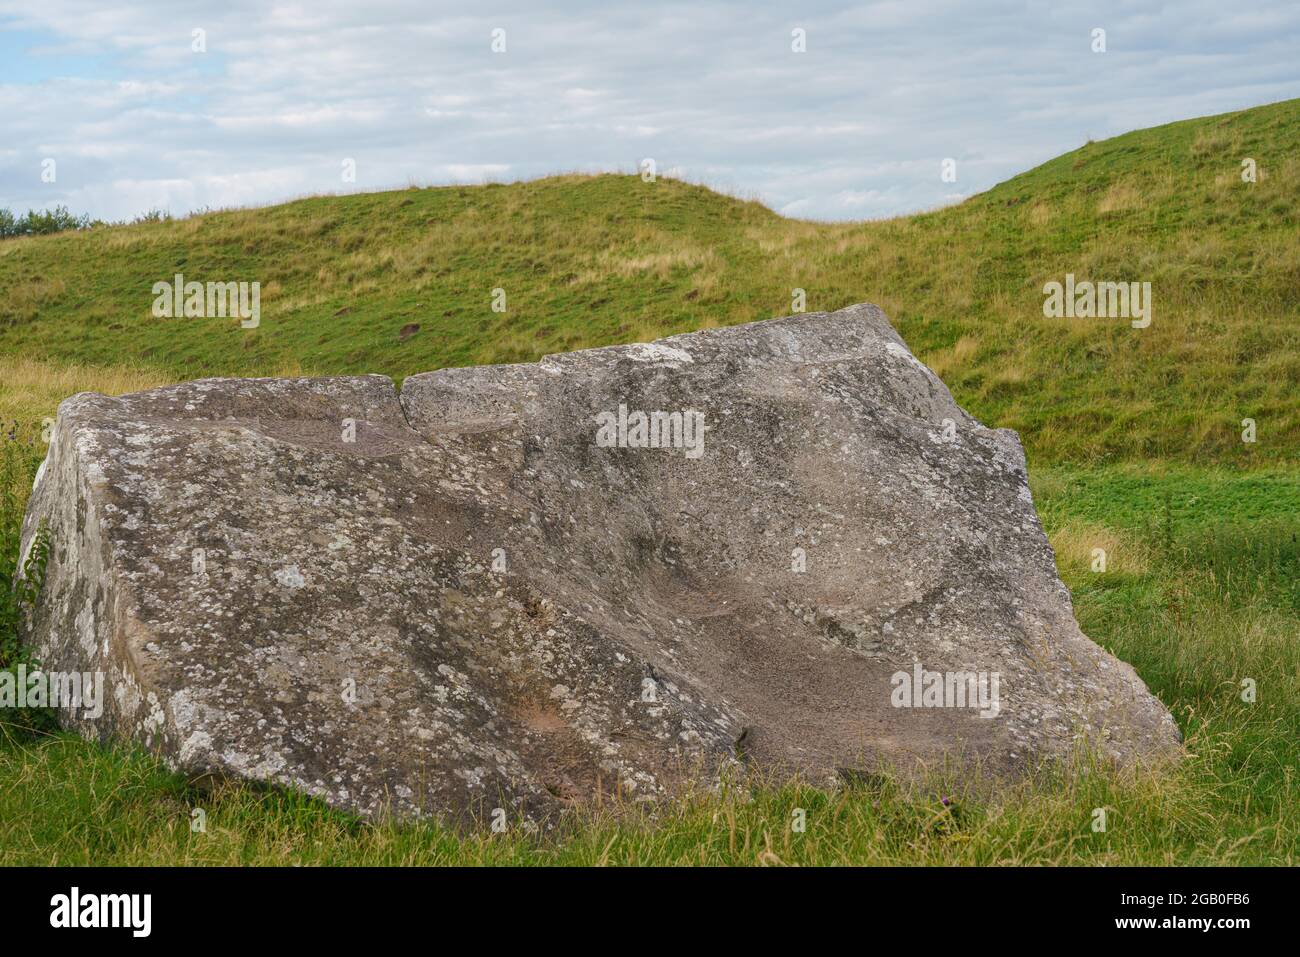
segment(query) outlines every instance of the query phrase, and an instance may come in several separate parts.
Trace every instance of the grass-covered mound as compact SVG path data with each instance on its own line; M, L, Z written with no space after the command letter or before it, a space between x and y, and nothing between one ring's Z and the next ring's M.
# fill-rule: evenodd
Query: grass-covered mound
M40 422L72 391L124 392L200 375L383 372L399 376L449 365L532 360L542 354L789 314L793 288L805 289L810 311L870 300L884 307L915 351L984 423L1018 429L1029 452L1034 494L1085 633L1134 666L1182 725L1190 756L1176 769L1125 777L1105 769L1048 774L988 799L943 776L910 792L887 778L832 794L795 784L734 790L668 807L654 824L598 813L541 844L519 833L462 838L428 826L366 826L300 798L238 787L201 792L148 759L52 732L40 716L0 714L0 863L1297 863L1300 859L1300 473L1300 101L1188 121L1089 144L957 206L927 214L850 225L798 222L694 185L617 176L561 177L505 186L455 187L308 199L281 206L0 242L0 413L13 437L0 436L0 574L13 574L20 514L41 456ZM180 272L188 279L262 282L262 324L248 331L235 320L155 320L151 286ZM1134 330L1126 319L1044 319L1043 284L1065 278L1153 283L1153 324ZM0 603L0 666L14 663L18 593ZM1256 420L1258 442L1241 442L1242 419ZM1244 158L1256 160L1258 182L1242 182ZM493 289L506 290L506 312L492 311ZM1095 548L1106 549L1107 571L1094 571Z

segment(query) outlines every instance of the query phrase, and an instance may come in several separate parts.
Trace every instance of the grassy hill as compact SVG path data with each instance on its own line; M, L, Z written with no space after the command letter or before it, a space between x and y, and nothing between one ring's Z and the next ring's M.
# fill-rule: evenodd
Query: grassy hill
M0 352L64 363L135 362L161 380L227 374L382 372L399 377L448 365L527 361L543 354L789 314L792 288L806 289L808 310L832 309L865 299L881 304L918 356L945 378L959 400L985 422L1021 430L1033 463L1159 458L1244 464L1293 459L1300 441L1300 175L1299 99L1224 116L1186 121L1086 145L952 208L883 221L832 225L786 220L762 206L668 179L649 184L628 176L558 177L520 184L438 188L308 199L270 208L214 213L177 221L0 242ZM188 279L262 282L262 325L247 331L231 320L153 318L151 286L180 272ZM1124 319L1045 319L1042 286L1070 272L1080 279L1152 282L1152 326L1135 331ZM1259 442L1239 441L1244 417L1258 420ZM1243 183L1240 162L1248 156L1258 163L1258 182ZM506 290L506 312L490 309L495 288ZM407 323L419 323L419 333L399 338Z
M447 365L531 360L542 354L789 314L792 288L806 289L809 311L866 300L882 304L917 355L943 376L960 402L988 424L1019 429L1029 452L1033 493L1085 632L1134 667L1180 722L1189 756L1175 768L1129 774L1052 768L990 799L941 774L909 791L892 784L828 793L793 783L703 796L665 810L655 823L596 814L541 843L520 833L456 836L433 824L365 826L302 797L235 786L203 791L143 755L83 743L39 717L0 715L0 864L281 863L708 863L1173 864L1300 863L1300 365L1300 100L1128 134L1071 152L950 209L878 222L826 224L785 220L764 207L671 180L566 176L507 186L455 187L309 199L274 207L0 243L0 416L16 423L0 446L0 578L13 575L18 521L44 448L32 425L75 390L122 392L212 374L384 372L398 377ZM153 318L151 286L179 271L192 280L260 280L263 318L255 331L228 320ZM1042 284L1065 278L1153 283L1153 323L1134 330L1126 319L1045 319ZM16 596L0 588L0 668L15 662ZM1257 420L1258 442L1241 442L1241 419ZM790 830L791 808L807 811L807 832ZM1242 159L1257 161L1258 182L1241 181ZM506 290L507 312L491 311L494 288ZM1091 565L1097 547L1110 556L1104 573ZM1107 809L1107 830L1093 830L1096 809ZM191 828L196 808L207 814L205 831Z

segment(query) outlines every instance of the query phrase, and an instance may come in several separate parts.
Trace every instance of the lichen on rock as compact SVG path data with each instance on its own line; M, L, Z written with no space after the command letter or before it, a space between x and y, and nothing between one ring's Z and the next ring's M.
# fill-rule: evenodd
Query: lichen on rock
M441 370L407 378L399 394L387 377L201 380L116 398L84 393L64 401L27 512L24 549L45 520L53 542L45 584L25 633L46 669L104 673L109 694L98 719L65 708L63 721L90 737L134 739L189 773L231 775L296 788L350 811L477 820L501 807L509 818L538 822L606 795L657 801L745 761L829 781L839 769L940 761L952 754L1010 774L1070 752L1082 738L1122 763L1157 758L1177 750L1177 726L1132 670L1081 634L1034 509L1017 435L978 424L908 350L877 308L866 305L551 357L534 364ZM900 675L997 675L998 710L900 700Z

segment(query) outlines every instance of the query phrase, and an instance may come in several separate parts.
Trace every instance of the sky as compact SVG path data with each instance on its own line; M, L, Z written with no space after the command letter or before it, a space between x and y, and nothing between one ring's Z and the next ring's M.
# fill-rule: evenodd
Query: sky
M762 202L786 216L834 220L877 218L950 204L1086 142L1153 125L1300 97L1300 4L1296 0L1151 2L761 2L405 2L389 0L244 3L239 0L114 4L98 0L0 0L0 206L19 211L58 205L105 220L129 219L156 208L173 213L274 203L307 195L453 183L507 182L561 172L638 171L652 159L655 171Z

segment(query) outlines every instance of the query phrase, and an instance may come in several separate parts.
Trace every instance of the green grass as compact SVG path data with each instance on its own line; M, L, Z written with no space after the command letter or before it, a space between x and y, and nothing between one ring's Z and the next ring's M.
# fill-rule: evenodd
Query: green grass
M657 821L592 812L540 841L520 831L459 836L432 825L365 825L303 797L237 785L202 791L145 756L91 745L65 734L22 732L0 748L0 864L274 864L632 864L877 863L984 864L1297 863L1300 859L1300 784L1296 769L1296 741L1300 739L1300 554L1295 529L1270 517L1240 518L1239 509L1273 489L1288 501L1300 495L1300 477L1185 470L1168 485L1178 498L1212 504L1189 507L1172 533L1133 514L1126 496L1135 479L1130 469L1045 469L1034 479L1037 493L1084 631L1135 667L1176 716L1188 739L1189 756L1179 767L1129 776L1095 766L1086 773L1053 768L992 798L971 793L960 777L941 775L907 790L886 776L873 787L830 793L795 783L733 788L720 795L701 795L667 807ZM1092 573L1086 560L1092 541L1111 542L1121 534L1111 571ZM1254 678L1258 699L1249 705L1239 697L1242 678ZM1090 829L1096 807L1108 811L1105 833ZM806 831L791 830L796 808L806 811ZM204 832L190 829L196 807L206 815Z
M384 372L398 377L450 365L532 360L542 354L789 314L793 288L806 289L811 311L871 300L883 306L918 356L944 377L960 402L981 419L1022 431L1032 462L1153 459L1247 465L1294 458L1300 443L1300 296L1300 99L1232 114L1186 121L1086 145L952 208L877 222L822 224L783 219L765 207L671 180L648 183L629 176L561 176L522 184L424 189L307 199L280 206L0 242L0 352L89 364L139 362L172 379L221 374ZM1042 285L1069 272L1082 279L1150 281L1155 302L1151 327L1135 331L1126 320L1044 319ZM152 285L181 272L190 280L261 281L262 325L245 331L236 320L154 319ZM1257 419L1260 440L1249 446L1238 439L1243 417ZM1256 159L1259 182L1241 182L1241 158ZM506 290L507 312L490 310L495 288ZM402 342L398 330L414 321L421 331Z
M789 863L1295 864L1300 861L1300 542L1300 283L1299 101L1180 123L1087 145L948 210L874 223L821 224L784 220L764 208L681 183L608 176L309 199L287 205L0 244L0 411L16 432L0 444L0 574L13 575L22 506L44 448L34 433L62 396L82 388L116 392L207 374L385 372L399 376L446 365L529 360L541 354L788 314L791 287L807 289L810 310L872 300L884 306L908 342L983 422L1019 429L1030 455L1032 489L1085 633L1136 668L1185 731L1188 757L1175 767L1126 774L1088 764L1055 769L989 794L944 773L905 789L892 777L833 793L790 782L733 786L666 806L652 822L632 812L591 811L540 840L520 831L455 835L430 824L364 824L299 796L231 784L203 791L141 754L90 744L56 730L39 714L0 728L0 863L736 864ZM152 319L150 286L180 270L192 279L259 279L263 284L263 325L250 333L231 321ZM1081 278L1152 281L1156 294L1153 326L1135 331L1125 321L1043 319L1041 284L1069 272ZM15 594L0 599L0 667L15 662ZM1242 157L1256 158L1264 178L1245 185L1238 174ZM1243 417L1257 419L1259 442L1240 441ZM489 310L494 287L507 289L507 313ZM1107 831L1091 830L1095 808L1107 809ZM1106 550L1107 571L1092 571L1095 548ZM422 329L402 343L396 332L409 321ZM797 808L806 811L806 831L790 828ZM191 830L194 809L205 812L205 831ZM1257 700L1241 700L1247 678Z

